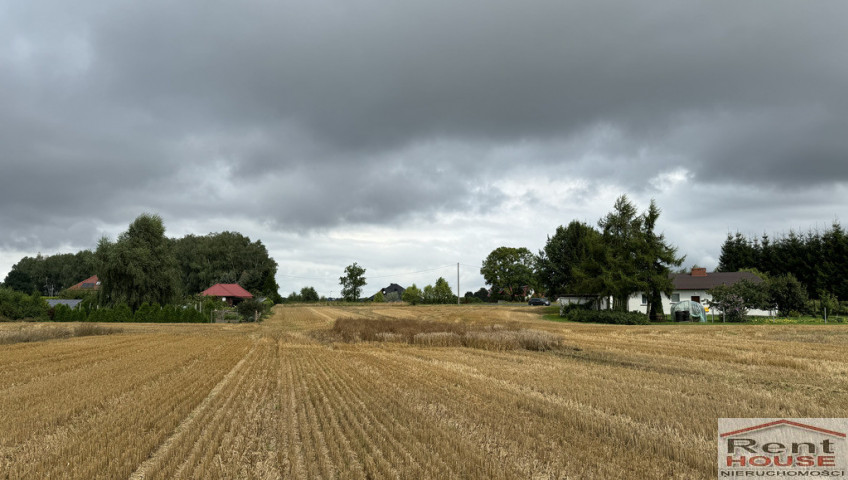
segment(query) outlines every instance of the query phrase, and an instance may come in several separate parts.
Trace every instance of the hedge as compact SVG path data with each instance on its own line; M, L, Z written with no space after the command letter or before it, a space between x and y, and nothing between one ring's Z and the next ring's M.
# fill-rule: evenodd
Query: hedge
M37 294L29 295L6 288L0 288L0 319L15 320L29 319L36 320L48 320L48 306L45 300Z
M644 325L649 324L649 319L647 315L637 312L625 312L606 310L588 310L574 308L564 314L565 318L571 321L586 323L595 323L625 325Z
M87 315L84 309L72 309L65 305L57 305L54 309L53 319L57 322L94 322L111 323L126 322L149 323L202 323L210 321L207 317L194 308L183 308L172 305L163 306L143 304L134 314L127 305L122 305L112 308L106 308L92 309Z

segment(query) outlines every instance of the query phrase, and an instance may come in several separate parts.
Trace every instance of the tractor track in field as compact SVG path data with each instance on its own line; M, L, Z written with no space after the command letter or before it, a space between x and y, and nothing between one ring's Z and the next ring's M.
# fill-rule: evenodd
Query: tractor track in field
M199 417L201 413L207 410L223 389L231 382L235 380L250 356L253 355L256 349L256 341L251 348L236 364L210 391L207 395L183 420L175 429L173 433L161 444L151 456L140 465L129 477L130 480L144 480L148 471L164 457L170 454L170 450L178 439L192 428L195 421Z

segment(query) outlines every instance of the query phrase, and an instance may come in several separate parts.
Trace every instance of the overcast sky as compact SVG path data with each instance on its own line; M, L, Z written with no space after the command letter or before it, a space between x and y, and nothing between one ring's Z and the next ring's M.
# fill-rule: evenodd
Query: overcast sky
M726 233L774 234L825 226L848 217L848 1L695 1L435 0L403 2L381 0L239 1L0 1L0 280L21 257L93 249L101 235L116 237L143 211L162 215L169 236L236 230L264 243L278 263L282 295L310 284L326 297L339 295L338 276L354 260L367 269L367 295L390 283L427 285L443 275L456 289L456 262L461 263L461 292L483 287L478 265L496 246L526 247L536 253L558 226L575 219L594 224L624 192L643 210L654 197L663 211L659 226L691 263L714 269Z

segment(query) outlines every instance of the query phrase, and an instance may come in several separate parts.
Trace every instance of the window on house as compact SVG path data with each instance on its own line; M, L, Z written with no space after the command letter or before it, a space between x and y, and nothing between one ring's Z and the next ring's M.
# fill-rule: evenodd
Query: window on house
M642 294L641 299L641 305L647 305L648 303L648 298L646 294Z
M675 303L680 302L680 294L678 293L673 293L671 297L671 301Z

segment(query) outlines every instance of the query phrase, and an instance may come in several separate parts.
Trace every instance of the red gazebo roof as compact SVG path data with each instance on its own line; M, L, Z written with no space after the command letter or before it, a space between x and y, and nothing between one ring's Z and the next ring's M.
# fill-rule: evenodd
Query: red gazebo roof
M247 291L237 284L217 284L201 292L201 295L221 297L250 298L254 297Z

